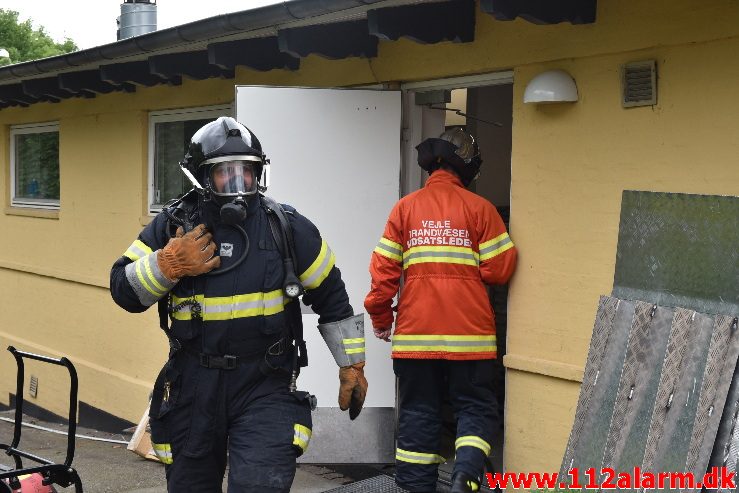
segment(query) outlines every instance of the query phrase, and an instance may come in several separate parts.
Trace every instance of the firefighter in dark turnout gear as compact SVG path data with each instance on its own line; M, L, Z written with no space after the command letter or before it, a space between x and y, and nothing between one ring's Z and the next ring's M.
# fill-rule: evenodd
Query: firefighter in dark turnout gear
M222 117L203 126L193 137L187 154L180 165L196 189L155 217L111 269L111 291L114 301L129 312L141 312L159 302L161 322L170 340L170 357L155 382L150 414L153 448L165 465L169 492L220 492L228 456L230 492L288 492L295 474L296 458L306 451L311 435L311 395L295 390L294 378L299 366L307 364L297 295L304 289L303 301L319 314L319 329L340 368L339 406L354 419L362 407L367 387L363 372L364 360L363 314L354 315L333 254L313 224L290 206L281 206L260 194L266 160L259 142L252 132L232 118ZM294 271L301 283L287 283Z

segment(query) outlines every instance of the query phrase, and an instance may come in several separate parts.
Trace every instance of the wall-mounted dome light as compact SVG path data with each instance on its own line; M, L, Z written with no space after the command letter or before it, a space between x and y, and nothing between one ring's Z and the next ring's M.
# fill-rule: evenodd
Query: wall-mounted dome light
M566 72L562 70L551 70L540 73L530 81L525 90L524 97L524 103L547 103L574 102L578 101L578 94L576 85L574 79Z

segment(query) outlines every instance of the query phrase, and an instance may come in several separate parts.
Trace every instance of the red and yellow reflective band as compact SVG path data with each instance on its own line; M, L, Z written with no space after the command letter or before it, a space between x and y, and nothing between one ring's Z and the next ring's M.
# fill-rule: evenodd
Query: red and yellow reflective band
M173 464L173 458L171 449L171 445L168 443L162 444L152 443L152 447L155 454L163 464Z
M293 443L291 444L298 446L304 454L307 451L312 434L311 429L305 426L298 424L294 424L294 430Z
M418 246L410 249L403 253L403 266L405 270L412 265L420 263L446 263L467 265L475 267L479 267L479 255L472 248L466 247L442 246Z
M394 261L401 262L402 260L403 249L400 244L386 238L382 237L373 251Z
M282 289L269 292L261 292L222 297L205 297L201 294L186 298L172 297L172 305L177 308L171 315L176 320L188 320L192 319L191 305L185 302L189 300L195 301L201 306L201 315L204 321L228 320L241 318L272 315L284 311L284 307L289 301L283 295Z
M392 350L399 352L452 352L456 353L473 352L496 352L496 335L475 336L465 335L413 335L395 334L392 340Z
M396 448L396 460L416 464L440 464L446 462L445 458L437 454L414 452Z
M299 276L299 278L305 289L314 289L320 286L329 274L335 263L335 258L333 253L326 242L322 240L321 248L317 257L308 269Z
M137 239L129 247L122 255L133 261L135 261L149 254L153 253L153 250L144 243Z
M477 448L481 450L487 457L490 453L491 447L488 442L479 437L475 436L463 436L456 439L455 444L455 450L457 450L461 447L465 446L469 446Z
M512 248L514 245L507 232L506 232L492 239L479 244L480 262L488 260Z

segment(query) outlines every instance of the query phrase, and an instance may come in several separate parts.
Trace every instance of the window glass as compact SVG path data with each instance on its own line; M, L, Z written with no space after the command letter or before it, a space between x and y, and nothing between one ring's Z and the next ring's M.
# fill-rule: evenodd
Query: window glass
M201 127L213 119L207 119L170 122L160 122L155 124L155 150L154 173L154 194L152 206L158 208L168 201L191 189L191 185L179 168L179 163L183 158L187 150L192 135Z
M60 196L59 163L59 131L54 127L45 126L41 127L12 128L13 150L12 162L13 186L12 204L19 206L58 208Z
M158 213L164 204L190 190L192 186L180 169L179 164L187 151L191 138L198 129L221 116L232 116L231 106L207 107L160 111L150 113L149 122L149 212L153 214Z

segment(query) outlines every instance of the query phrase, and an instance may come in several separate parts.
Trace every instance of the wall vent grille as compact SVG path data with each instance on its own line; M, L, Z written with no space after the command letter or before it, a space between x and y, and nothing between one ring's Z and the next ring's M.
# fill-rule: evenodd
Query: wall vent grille
M655 105L657 101L656 72L656 60L650 60L646 61L629 63L622 66L622 101L623 107L650 106Z

